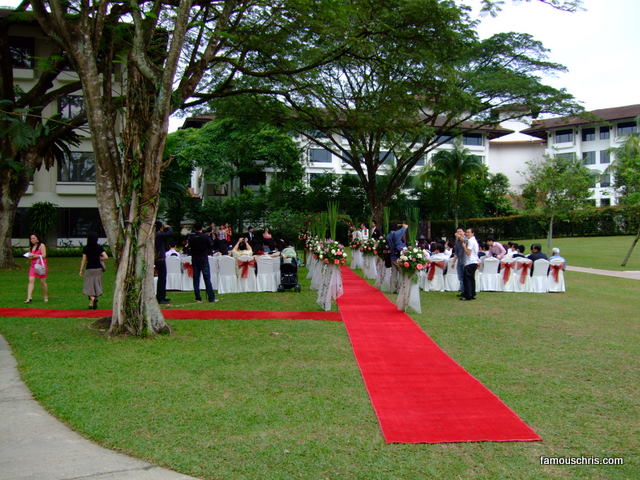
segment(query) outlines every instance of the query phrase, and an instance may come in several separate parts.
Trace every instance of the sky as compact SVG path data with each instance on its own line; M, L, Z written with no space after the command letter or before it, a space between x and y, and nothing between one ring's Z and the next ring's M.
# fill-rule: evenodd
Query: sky
M559 11L537 0L526 1L504 0L503 10L496 17L482 16L478 31L482 39L495 33L510 31L529 33L549 50L549 60L566 66L569 71L543 80L555 88L565 88L588 110L636 104L640 103L640 91L638 84L640 77L640 29L637 25L640 18L640 0L582 0L584 10L573 13ZM171 118L170 131L176 130L183 123L183 119ZM0 0L0 5L16 6L20 0ZM479 5L480 0L463 0L470 5Z

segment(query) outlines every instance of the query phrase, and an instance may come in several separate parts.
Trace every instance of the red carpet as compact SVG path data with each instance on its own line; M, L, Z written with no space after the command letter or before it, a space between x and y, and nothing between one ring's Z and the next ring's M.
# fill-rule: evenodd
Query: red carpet
M380 292L347 268L343 268L344 295L338 299L338 304L369 394L387 443L430 443L484 441L534 441L542 439L496 396L442 351L405 313L401 312Z
M336 312L312 311L307 312L295 311L249 311L199 310L163 310L166 319L278 319L311 320L341 321L341 314ZM111 310L67 310L24 308L0 308L0 317L32 317L55 318L70 318L74 317L87 318L98 318L111 315Z

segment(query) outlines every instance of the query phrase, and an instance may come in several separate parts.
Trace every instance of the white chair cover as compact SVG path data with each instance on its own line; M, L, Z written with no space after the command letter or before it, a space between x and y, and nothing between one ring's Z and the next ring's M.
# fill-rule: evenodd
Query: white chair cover
M520 293L531 293L531 269L533 262L527 258L520 257L516 259L516 281L514 284L514 291Z
M548 260L542 259L537 259L533 264L533 273L531 279L531 292L536 293L547 293L549 290L549 281L548 277L549 267L550 264Z
M437 260L429 259L428 267L428 271L424 272L426 289L424 290L431 291L437 291L441 292L445 291L444 268L446 267L447 261L445 260ZM433 271L432 280L429 280L429 276L431 276L431 269L435 269Z
M278 266L278 271L280 262L279 258L274 258L267 256L257 256L256 259L257 266L256 285L256 290L259 292L276 292L279 282L277 282L274 274L276 262Z
M307 265L308 272L306 278L308 279L312 279L315 271L315 269L318 263L317 259L313 257L313 254L309 253L307 257L308 258Z
M407 274L403 272L398 275L400 277L399 282L399 289L396 304L399 311L406 311L410 307L417 313L421 313L420 291L416 276L412 274Z
M425 290L423 291L428 291L427 278L427 271L428 270L424 269L417 272L417 283L420 289Z
M322 269L322 281L318 289L317 303L326 311L331 310L332 303L343 294L343 286L340 268L339 266L331 264Z
M549 261L550 267L548 277L548 292L564 292L567 290L565 288L564 271L563 272L564 261L557 259L553 259Z
M319 260L314 270L313 276L310 283L310 289L318 291L322 283L324 274L327 268L327 264Z
M460 291L460 282L458 277L456 265L456 261L455 257L449 259L447 263L447 270L444 276L445 288L446 291Z
M517 281L517 277L518 273L516 269L516 264L515 259L509 258L504 258L499 262L501 263L500 274L501 279L502 283L502 291L507 292L515 292L515 282Z
M218 255L216 256L209 256L208 259L210 271L210 277L213 290L218 290L218 272L219 268L218 259L221 257Z
M179 257L175 256L170 256L165 258L167 273L166 286L166 290L182 290L182 280L181 261ZM191 285L191 290L193 287Z
M476 292L481 292L482 290L482 269L481 271L482 259L485 257L481 257L476 269L474 276L476 288Z
M236 263L235 259L227 255L221 255L218 260L218 294L234 293L238 293L238 283L236 269Z
M192 256L182 256L180 258L182 273L182 280L181 291L194 291L193 279L191 275L189 274L191 270L183 267L185 263L192 265ZM200 280L200 290L205 290L204 279L201 273Z
M248 266L246 271L247 271L246 277L242 278L242 273L243 269L240 266L240 262L248 262L255 263L254 257L250 256L242 256L237 259L238 271L237 269L238 283L237 281L238 288L238 292L242 293L249 292L256 292L257 290L256 273L255 266Z
M362 261L363 267L363 271L365 278L375 280L377 276L377 270L376 265L377 255L363 255L363 259Z
M482 263L481 286L481 291L502 291L502 279L498 271L500 264L500 260L494 257L483 257L484 259Z

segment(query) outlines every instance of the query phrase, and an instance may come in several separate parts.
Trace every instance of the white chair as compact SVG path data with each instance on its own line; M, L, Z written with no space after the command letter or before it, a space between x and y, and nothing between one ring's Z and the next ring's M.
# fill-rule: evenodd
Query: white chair
M565 266L564 261L557 259L553 259L549 261L550 265L548 276L548 292L565 292L564 267Z
M227 255L221 255L218 260L218 294L234 293L238 293L238 284L235 259Z
M482 272L481 268L482 264L482 259L485 257L481 257L474 274L475 281L476 287L476 292L481 292L482 290Z
M483 257L484 259L482 263L481 286L481 291L502 291L502 278L498 272L500 264L500 260L494 257Z
M238 292L242 293L249 292L257 292L256 272L255 267L256 262L252 256L242 256L237 259L237 264L238 268L237 273L237 278Z
M450 258L447 262L447 270L444 276L445 288L446 291L460 291L460 283L457 272L456 261L456 257Z
M210 278L213 290L218 290L218 271L219 267L218 262L220 255L215 256L208 256L208 260L210 272Z
M256 259L257 266L256 285L256 290L259 292L276 292L278 285L274 273L276 262L279 268L280 259L267 256L257 256Z
M548 278L549 267L550 265L549 261L544 259L539 259L533 262L533 272L531 278L531 292L536 293L546 293L549 291Z
M168 256L165 260L167 272L166 290L182 290L182 279L181 262L179 257L175 256Z
M518 293L531 293L531 270L533 263L530 259L522 257L518 257L516 260L516 276L517 278L514 284L514 291Z
M194 289L193 281L192 258L191 256L182 256L180 258L182 274L181 277L181 291L193 291ZM200 276L200 290L204 290L205 288L204 280L202 274Z
M427 271L425 274L426 278L426 286L425 290L430 291L437 291L441 292L445 291L444 269L447 263L446 260L437 260L429 259Z
M502 284L502 292L515 292L515 284L517 280L516 259L508 258L503 258L500 262L500 273Z

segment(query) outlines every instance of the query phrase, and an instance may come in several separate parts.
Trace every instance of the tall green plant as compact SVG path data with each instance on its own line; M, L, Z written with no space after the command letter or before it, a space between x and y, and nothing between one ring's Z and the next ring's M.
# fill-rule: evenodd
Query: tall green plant
M330 234L330 238L335 241L336 238L336 231L338 219L338 214L339 202L328 202L327 207L327 220L329 228Z
M386 206L383 209L383 224L384 232L386 235L389 231L390 217L390 207Z
M29 210L29 222L32 231L38 233L39 235L46 236L53 228L57 222L57 214L59 206L50 202L38 202L33 204Z
M414 207L409 209L407 216L409 220L408 233L408 243L411 245L415 243L417 237L417 233L419 224L419 209Z

